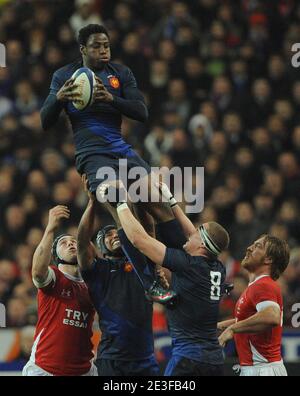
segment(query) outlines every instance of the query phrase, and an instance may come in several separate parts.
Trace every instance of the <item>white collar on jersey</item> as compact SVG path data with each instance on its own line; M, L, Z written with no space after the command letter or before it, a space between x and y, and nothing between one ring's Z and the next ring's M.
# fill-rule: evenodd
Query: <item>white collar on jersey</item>
M77 282L84 282L84 281L80 275L80 277L76 277L69 274L68 274L60 269L59 268L60 272L62 272L64 276L70 280Z
M267 274L263 274L265 275L262 275L258 277L252 282L250 282L248 286L250 286L259 280L265 277L269 277L271 276Z

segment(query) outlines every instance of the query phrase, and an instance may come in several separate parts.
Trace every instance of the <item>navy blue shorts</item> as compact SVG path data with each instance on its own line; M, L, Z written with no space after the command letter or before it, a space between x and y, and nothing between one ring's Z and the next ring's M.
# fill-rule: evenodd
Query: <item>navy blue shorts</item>
M224 376L224 365L215 365L203 363L194 360L179 356L173 356L170 360L166 368L164 376Z
M111 168L116 176L111 180L117 180L121 178L124 183L124 175L127 179L127 174L133 167L140 167L144 169L146 174L151 174L151 166L136 153L132 150L125 156L117 153L103 154L101 153L82 156L78 155L76 158L76 168L81 175L85 173L88 179L91 192L95 192L99 184L106 180L107 176L103 175L105 166ZM128 179L126 184L129 186L139 178L134 179ZM120 166L119 160L126 160L126 164Z
M145 360L129 361L102 359L101 358L96 360L96 364L98 371L98 376L146 376L159 376L159 368L156 361L153 357Z

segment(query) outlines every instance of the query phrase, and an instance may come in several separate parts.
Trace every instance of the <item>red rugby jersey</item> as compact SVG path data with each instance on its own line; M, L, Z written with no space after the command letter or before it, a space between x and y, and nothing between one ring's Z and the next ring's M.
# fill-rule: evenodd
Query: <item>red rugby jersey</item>
M281 351L282 329L282 324L263 333L253 334L235 334L234 337L241 366L252 366L258 364L276 362L282 360ZM282 318L283 308L283 303L282 294L279 285L269 276L263 275L250 284L241 296L237 303L235 310L235 316L238 322L247 319L255 314L266 305L276 304L280 309Z
M49 275L46 286L38 289L38 319L31 356L30 360L44 370L56 376L76 376L84 374L90 370L93 357L93 346L91 341L93 320L95 312L90 299L87 286L84 281L73 277L67 274L62 272L56 267L49 267ZM39 286L35 280L36 286Z

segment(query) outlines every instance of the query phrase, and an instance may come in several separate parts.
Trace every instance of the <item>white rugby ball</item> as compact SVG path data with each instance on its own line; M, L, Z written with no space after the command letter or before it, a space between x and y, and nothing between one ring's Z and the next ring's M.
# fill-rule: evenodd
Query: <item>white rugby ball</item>
M75 101L77 102L72 102L74 106L77 110L83 110L92 104L93 100L93 90L96 82L95 75L93 71L86 67L82 67L75 71L75 72L71 77L75 79L74 84L78 85L75 92L80 94L80 97Z

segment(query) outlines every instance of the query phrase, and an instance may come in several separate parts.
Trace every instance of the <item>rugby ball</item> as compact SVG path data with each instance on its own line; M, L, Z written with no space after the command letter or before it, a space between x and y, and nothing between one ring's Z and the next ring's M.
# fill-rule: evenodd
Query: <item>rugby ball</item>
M71 77L75 79L74 84L78 85L75 92L80 94L80 98L75 101L77 102L72 102L73 106L78 110L83 110L92 104L93 100L93 90L96 82L95 75L93 71L86 67L82 67L75 71L75 72Z

